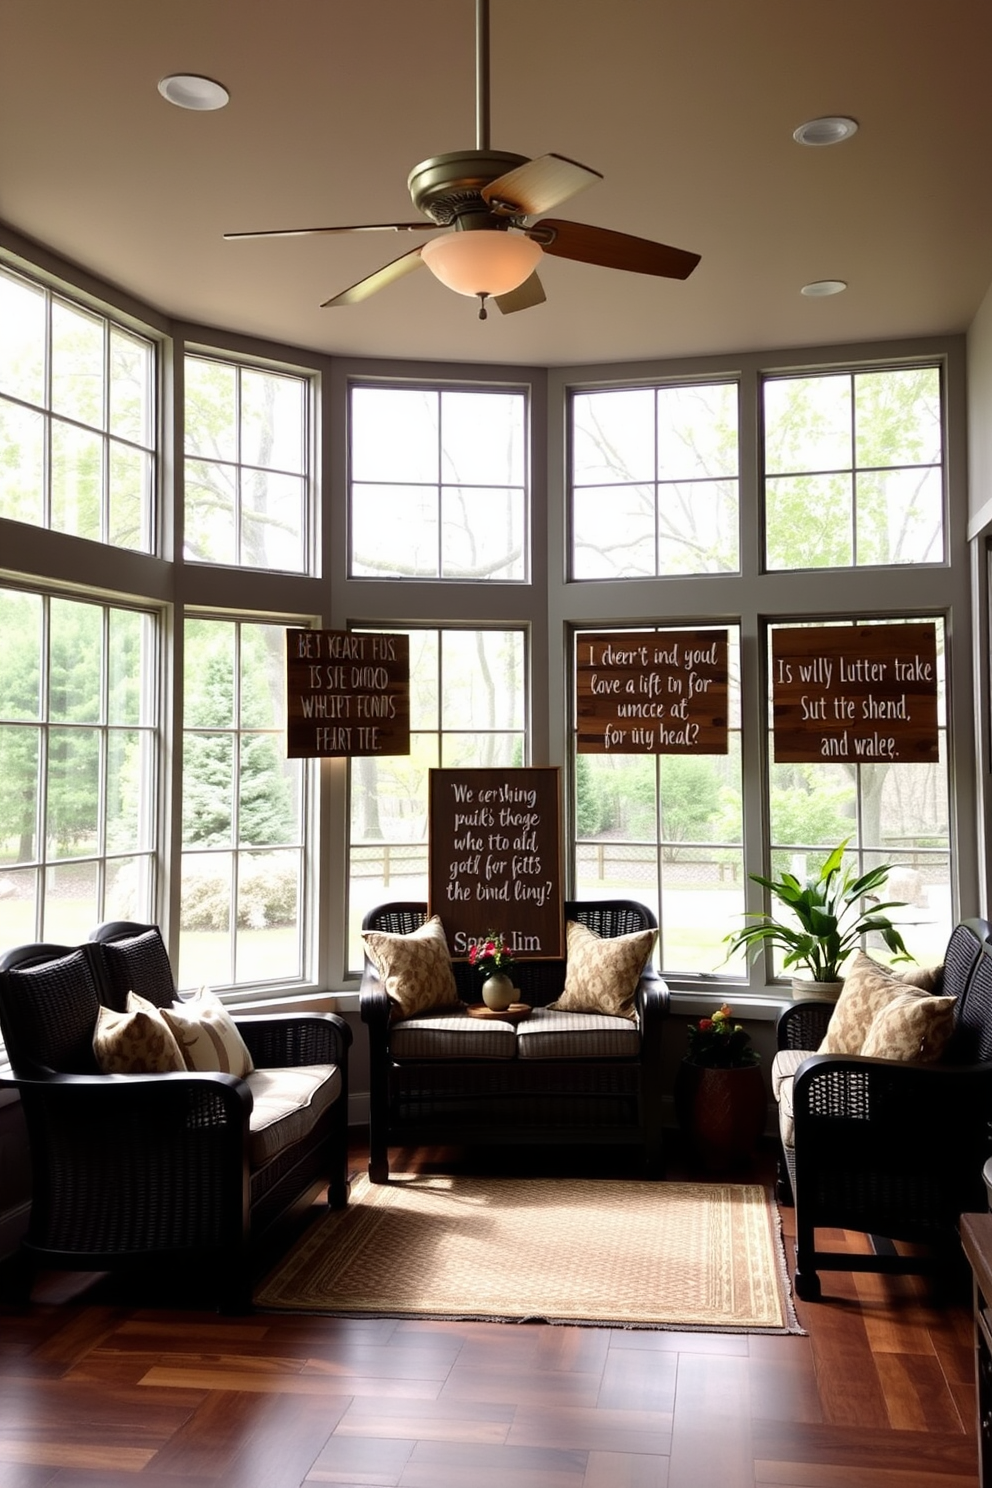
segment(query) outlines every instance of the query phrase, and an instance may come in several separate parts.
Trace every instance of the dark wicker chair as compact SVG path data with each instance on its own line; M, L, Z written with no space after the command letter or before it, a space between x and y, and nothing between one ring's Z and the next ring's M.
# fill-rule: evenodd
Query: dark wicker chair
M796 1209L796 1292L807 1301L821 1298L820 1270L898 1273L940 1271L958 1250L957 1225L961 1213L987 1207L982 1168L992 1152L992 946L986 921L972 920L956 926L946 950L940 992L957 997L954 1036L942 1061L927 1065L834 1054L813 1054L801 1061L791 1079L792 1141L784 1141L779 1180L780 1199L794 1198ZM815 1050L824 1034L833 1004L803 1002L784 1009L778 1023L779 1050ZM818 1229L846 1229L870 1236L871 1253L855 1254L819 1248ZM787 1130L790 1091L783 1092L780 1129ZM917 1242L898 1252L894 1241Z
M361 992L361 1015L368 1028L370 1064L370 1177L375 1183L389 1180L389 1145L543 1145L559 1144L636 1146L642 1151L646 1172L656 1175L661 1171L663 1114L660 1069L662 1031L669 1004L668 989L649 964L641 979L636 998L640 1037L638 1057L573 1059L466 1059L394 1058L390 1046L392 1006L373 965L366 959ZM657 927L652 911L634 901L565 902L565 918L579 921L604 938ZM563 958L517 962L513 978L524 1002L543 1008L563 993L566 966ZM427 920L427 906L422 902L393 902L367 913L362 928L409 935ZM479 1001L478 978L466 961L455 961L453 971L461 1000L470 1004Z
M261 1157L250 1132L254 1077L195 1072L123 1076L98 1073L91 1040L100 1004L122 1007L130 987L160 1006L171 1001L174 989L168 955L156 927L119 922L93 933L98 937L80 948L39 944L19 947L0 957L0 1023L14 1075L1 1083L18 1089L27 1125L32 1169L32 1209L22 1255L28 1269L40 1263L57 1269L108 1270L127 1267L162 1268L210 1282L223 1307L247 1305L252 1274L292 1215L302 1211L329 1180L329 1202L338 1207L347 1201L347 1068L351 1031L336 1015L279 1015L235 1020L259 1071L303 1065L334 1066L320 1085L319 1114L285 1137L273 1136Z

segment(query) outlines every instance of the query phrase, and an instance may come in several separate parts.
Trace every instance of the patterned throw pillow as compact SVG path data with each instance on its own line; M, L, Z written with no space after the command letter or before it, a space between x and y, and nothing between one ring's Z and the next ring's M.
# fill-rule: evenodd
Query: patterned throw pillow
M220 1000L211 990L203 987L192 997L162 1009L162 1016L171 1030L179 1047L187 1069L197 1071L219 1071L242 1077L252 1072L254 1065L249 1051L235 1024Z
M907 994L926 999L939 974L939 970L916 968L903 976L859 951L846 978L823 1040L817 1053L860 1054L876 1014L898 995Z
M410 1017L430 1009L458 1005L459 999L446 940L440 918L435 915L410 935L398 935L366 930L362 936L370 959L376 967L389 997L395 1004L400 1017Z
M861 1051L866 1056L902 1061L934 1063L941 1058L953 1034L956 997L921 995L916 989L907 989L896 996L876 1013Z
M563 995L549 1007L556 1011L598 1013L635 1020L634 997L639 979L653 948L657 934L654 928L615 937L602 938L581 923L569 921L566 927L566 977Z
M130 992L124 1013L101 1006L93 1036L93 1051L99 1071L109 1074L135 1074L184 1072L186 1067L177 1042L160 1011L144 999Z

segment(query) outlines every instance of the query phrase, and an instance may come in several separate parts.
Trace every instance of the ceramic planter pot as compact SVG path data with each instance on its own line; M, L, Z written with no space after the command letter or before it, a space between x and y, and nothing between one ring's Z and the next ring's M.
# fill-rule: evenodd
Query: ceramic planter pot
M764 1080L760 1064L734 1068L709 1068L683 1060L677 1078L675 1094L679 1123L699 1162L707 1171L722 1171L742 1165L751 1157L764 1130L767 1113L767 1099Z

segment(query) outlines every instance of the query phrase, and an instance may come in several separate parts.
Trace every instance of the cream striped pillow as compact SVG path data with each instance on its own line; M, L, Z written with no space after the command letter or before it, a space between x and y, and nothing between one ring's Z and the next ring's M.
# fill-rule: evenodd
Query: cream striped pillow
M162 1016L173 1033L188 1070L205 1072L217 1071L243 1077L252 1072L254 1065L249 1051L236 1026L218 997L207 988L201 988L196 994L162 1009Z

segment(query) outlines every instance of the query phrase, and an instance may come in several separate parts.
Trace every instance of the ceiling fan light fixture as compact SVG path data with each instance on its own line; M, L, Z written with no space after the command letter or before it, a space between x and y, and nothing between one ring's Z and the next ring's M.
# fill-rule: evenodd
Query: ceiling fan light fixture
M487 296L495 297L506 294L522 285L535 270L542 257L541 246L525 235L503 231L476 231L451 232L427 242L421 250L422 259L440 282L457 293L472 297Z
M815 298L833 296L846 290L847 286L846 281L836 280L822 280L809 283L803 286L800 291L803 296Z
M858 130L858 123L852 118L845 116L825 116L804 122L794 130L793 137L796 142L802 145L814 147L828 146L840 143L849 138Z
M180 108L196 111L209 111L221 109L228 104L230 96L228 90L221 84L207 77L189 74L176 74L163 77L157 84L159 93L169 102Z

